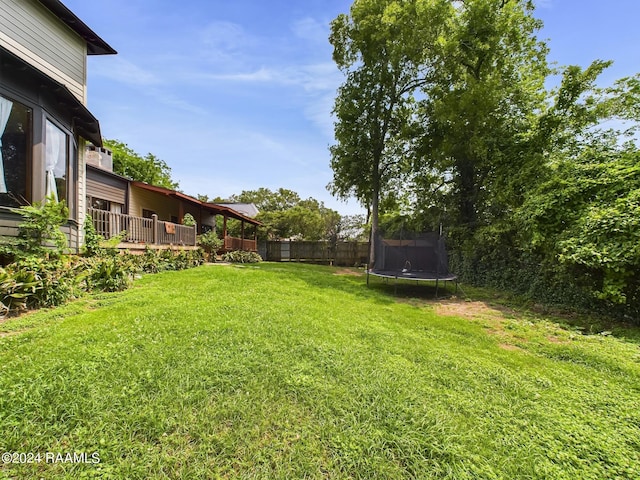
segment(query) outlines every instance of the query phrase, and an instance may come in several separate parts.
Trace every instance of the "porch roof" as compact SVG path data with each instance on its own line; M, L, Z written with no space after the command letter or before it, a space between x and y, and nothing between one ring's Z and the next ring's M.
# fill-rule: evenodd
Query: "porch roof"
M217 214L224 215L228 217L240 220L250 224L258 226L262 226L262 223L255 219L247 216L229 207L224 206L216 204L208 203L203 203L204 206L210 211Z
M195 198L180 192L162 187L155 186L142 182L136 181L132 181L131 184L136 187L170 197L178 199L202 208L205 210L217 215L221 215L243 221L260 227L262 223L256 220L246 216L228 207L225 207L210 203L202 202Z

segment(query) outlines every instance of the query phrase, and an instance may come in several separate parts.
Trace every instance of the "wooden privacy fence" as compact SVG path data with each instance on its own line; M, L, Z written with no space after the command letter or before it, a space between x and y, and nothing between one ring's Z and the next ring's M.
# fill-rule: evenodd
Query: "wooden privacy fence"
M366 264L368 258L369 246L368 242L351 242L303 241L268 241L262 250L264 259L270 261L291 261L321 263L327 263L337 265L352 266Z

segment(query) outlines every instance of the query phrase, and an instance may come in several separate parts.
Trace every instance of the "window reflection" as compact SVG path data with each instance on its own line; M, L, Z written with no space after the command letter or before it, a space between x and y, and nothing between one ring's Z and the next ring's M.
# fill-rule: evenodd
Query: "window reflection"
M26 204L27 167L30 162L30 146L32 118L32 110L18 102L0 95L0 205L14 207Z

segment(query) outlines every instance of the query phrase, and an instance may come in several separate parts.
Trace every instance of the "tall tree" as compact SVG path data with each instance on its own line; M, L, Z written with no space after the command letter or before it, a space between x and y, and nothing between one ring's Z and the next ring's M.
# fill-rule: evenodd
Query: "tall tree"
M371 245L370 264L375 265L375 243L378 230L380 197L390 186L391 182L399 176L409 140L408 129L413 110L413 94L416 88L427 81L431 65L425 55L426 47L435 44L445 11L443 1L427 0L355 0L349 14L341 14L332 22L330 40L334 48L333 59L346 77L338 92L333 112L336 118L335 129L336 144L330 147L331 163L334 174L329 189L333 194L343 198L354 196L371 212Z
M536 172L542 165L541 148L532 141L531 133L541 112L545 110L547 94L544 83L550 71L546 61L547 46L535 36L542 23L533 17L533 2L529 0L467 0L447 2L445 34L437 40L442 48L430 82L422 87L423 96L420 101L421 143L415 166L424 192L444 193L450 222L457 226L461 239L470 238L479 226L486 225L512 208L512 202L518 202L524 187L536 177Z
M160 159L150 152L144 157L135 152L126 144L117 140L104 139L104 146L113 152L113 168L115 173L122 175L136 181L144 182L152 185L175 190L179 187L179 184L171 178L171 169L165 161Z

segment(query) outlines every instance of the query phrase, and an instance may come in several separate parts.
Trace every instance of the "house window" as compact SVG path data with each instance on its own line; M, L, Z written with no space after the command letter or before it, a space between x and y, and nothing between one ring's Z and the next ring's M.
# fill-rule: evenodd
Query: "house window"
M67 200L68 162L68 135L48 119L46 123L45 141L46 145L45 160L45 195L47 199L51 199L57 201Z
M143 209L142 212L142 217L145 218L150 219L155 213L154 211L146 209Z
M32 110L20 103L0 95L0 205L5 206L16 207L25 204L27 199L27 173L31 160Z
M112 203L107 200L102 199L98 198L91 198L91 203L90 201L91 208L98 210L106 211L110 211L111 209L111 204Z

